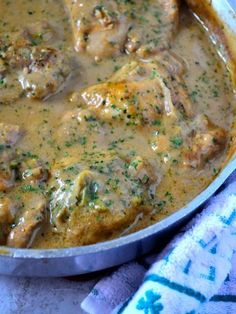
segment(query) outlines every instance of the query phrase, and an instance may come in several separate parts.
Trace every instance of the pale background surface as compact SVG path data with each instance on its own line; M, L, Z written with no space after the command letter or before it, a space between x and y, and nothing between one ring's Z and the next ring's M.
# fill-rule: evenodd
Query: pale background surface
M71 314L82 314L83 312L80 307L80 304L97 281L96 279L84 280L78 279L75 277L71 279L54 278L50 279L32 278L17 278L0 276L0 314L62 314L66 313Z

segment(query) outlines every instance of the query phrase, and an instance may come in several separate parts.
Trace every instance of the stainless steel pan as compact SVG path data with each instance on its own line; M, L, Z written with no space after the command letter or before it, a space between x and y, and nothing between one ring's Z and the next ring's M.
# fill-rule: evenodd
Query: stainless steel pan
M177 211L170 216L153 225L135 233L114 240L87 246L62 249L39 250L31 249L13 249L4 247L0 248L0 274L19 276L65 276L88 273L111 267L131 260L143 254L147 253L156 246L160 242L161 236L165 235L175 227L179 226L192 216L207 199L214 194L227 178L236 168L236 157L229 162L218 176L208 187L186 206ZM235 14L236 6L236 0L212 0L212 5L224 23L228 25L233 32L236 33L236 18ZM204 2L211 2L206 0Z

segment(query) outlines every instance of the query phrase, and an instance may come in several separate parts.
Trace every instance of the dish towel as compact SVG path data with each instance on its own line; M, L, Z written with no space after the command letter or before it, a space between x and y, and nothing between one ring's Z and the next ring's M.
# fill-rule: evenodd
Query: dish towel
M144 258L139 262L133 262L123 265L115 272L99 281L81 305L82 309L86 312L92 314L168 314L223 313L236 313L236 254L234 255L236 248L236 172L226 181L224 190L216 196L211 198L202 213L197 215L170 243L161 253Z

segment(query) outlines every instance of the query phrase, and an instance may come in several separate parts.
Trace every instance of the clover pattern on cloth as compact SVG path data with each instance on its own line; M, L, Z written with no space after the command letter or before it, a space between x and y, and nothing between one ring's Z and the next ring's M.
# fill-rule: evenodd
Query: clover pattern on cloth
M161 299L161 295L160 295L156 293L151 290L147 290L145 293L145 297L140 298L137 304L136 309L144 312L144 314L159 314L163 309L163 305L158 301Z
M182 313L187 314L192 313L211 298L216 293L227 276L231 268L231 260L233 253L236 248L235 234L236 226L236 194L232 193L222 203L220 197L216 205L210 206L205 210L203 218L196 218L193 227L177 240L175 244L169 246L166 250L164 255L153 265L144 278L143 284L127 304L119 313L130 314L139 313L143 307L143 314L170 313ZM155 296L161 298L162 302L155 307Z
M232 267L232 258L234 253L234 261L236 261L236 172L235 176L231 178L231 182L225 183L225 190L216 196L211 198L205 206L204 210L199 214L186 226L175 237L162 252L144 257L136 261L124 265L110 275L102 279L96 284L97 294L90 293L82 304L82 309L91 314L101 314L101 308L104 314L184 314L209 313L203 311L207 308L216 309L216 314L220 313L219 309L232 308L234 297L228 287L233 285L233 281L226 281ZM229 313L233 312L228 310L221 313ZM221 300L229 300L227 304Z

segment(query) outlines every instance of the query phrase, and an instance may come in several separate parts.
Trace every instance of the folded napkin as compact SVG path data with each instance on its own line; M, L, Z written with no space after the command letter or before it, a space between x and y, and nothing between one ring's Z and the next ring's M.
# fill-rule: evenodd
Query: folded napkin
M201 214L197 215L170 243L162 252L122 266L116 271L98 282L81 305L84 311L91 314L143 314L160 314L231 313L236 312L236 254L234 255L236 248L236 172L227 181L224 186L224 190L216 196L212 197Z

